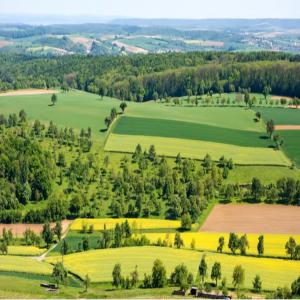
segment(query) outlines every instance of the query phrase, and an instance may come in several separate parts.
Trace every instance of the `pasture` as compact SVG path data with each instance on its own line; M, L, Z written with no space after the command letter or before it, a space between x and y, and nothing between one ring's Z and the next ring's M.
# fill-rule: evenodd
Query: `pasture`
M202 141L171 138L143 136L138 135L110 134L105 146L104 150L110 152L116 152L133 153L137 145L140 144L143 149L149 149L150 145L155 145L155 150L158 155L164 155L170 157L176 157L179 152L183 158L184 157L199 159L203 159L208 152L214 161L218 161L223 155L227 158L232 158L235 164L248 165L265 165L290 166L291 164L290 160L284 155L282 151L275 151L274 149L268 148L242 147L233 145L218 143Z
M181 237L184 242L184 249L192 249L191 244L194 240L195 245L195 249L203 251L217 252L218 240L222 235L224 237L225 241L223 252L228 253L232 253L228 247L229 233L219 232L181 232ZM287 257L285 250L285 244L291 235L284 234L264 234L264 240L265 250L264 255L271 257ZM158 242L159 238L163 242L170 246L174 247L174 243L175 233L145 233L146 237L154 244ZM257 248L258 238L261 234L246 234L249 242L249 249L247 249L247 254L252 255L257 255ZM297 242L300 243L300 235L293 235ZM240 232L240 237L244 232ZM139 237L141 235L136 235Z
M279 234L300 234L300 207L279 205L275 205L259 204L255 205L251 204L239 205L229 205L216 205L204 223L200 230L204 232L230 232L253 233L264 234L268 233Z
M123 275L129 275L137 265L141 279L144 273L151 273L153 262L157 259L161 259L166 267L168 277L178 264L185 263L195 277L197 274L198 266L203 253L197 251L158 247L132 247L128 248L108 249L100 250L94 250L83 253L72 254L65 256L64 261L67 268L82 277L88 274L93 282L110 282L112 279L112 271L115 264L120 262ZM300 262L266 258L245 257L222 254L209 253L205 253L208 266L208 271L209 275L214 262L219 261L222 266L222 276L227 278L227 283L231 286L232 273L235 266L241 264L245 269L245 288L252 288L252 281L256 274L260 274L263 281L263 290L275 289L279 283L282 285L288 285L299 276ZM53 262L60 258L54 257L50 257L46 261Z
M77 231L81 231L85 225L88 230L90 225L93 225L94 230L97 231L103 230L106 225L106 229L114 229L117 223L118 224L124 223L127 219L133 230L159 229L178 229L181 225L180 221L167 220L161 219L152 219L134 218L130 219L122 218L114 219L110 218L96 219L81 219L79 218L74 221L70 227L71 230Z

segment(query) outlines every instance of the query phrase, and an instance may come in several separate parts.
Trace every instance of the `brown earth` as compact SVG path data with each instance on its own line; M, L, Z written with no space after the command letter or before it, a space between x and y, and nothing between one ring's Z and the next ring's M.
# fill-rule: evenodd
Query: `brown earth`
M0 48L2 48L12 44L12 42L4 40L0 40Z
M217 232L228 233L232 232L241 233L249 233L268 234L266 233L275 234L300 234L300 207L279 205L255 204L237 205L230 204L226 205L216 205L199 231L206 232Z
M35 232L36 234L40 234L41 233L43 228L43 224L0 224L0 233L2 234L3 229L6 228L7 230L11 229L14 236L22 236L23 234L28 228ZM62 225L63 233L67 230L72 221L67 220L63 220L65 221L62 221ZM55 223L51 223L51 224L52 229L55 225Z
M7 91L9 92L0 93L0 97L3 96L13 96L30 95L49 94L58 93L58 91L57 90L35 89L21 89L23 90Z
M275 128L275 130L300 130L300 125L276 125Z

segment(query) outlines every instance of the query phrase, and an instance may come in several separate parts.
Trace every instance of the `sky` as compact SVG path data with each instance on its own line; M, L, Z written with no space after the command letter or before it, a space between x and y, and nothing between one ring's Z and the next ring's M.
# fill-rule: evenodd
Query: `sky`
M28 14L35 15L86 15L106 17L123 17L146 18L182 18L191 19L214 18L300 18L300 0L0 0L0 15L9 14L15 14L24 15Z

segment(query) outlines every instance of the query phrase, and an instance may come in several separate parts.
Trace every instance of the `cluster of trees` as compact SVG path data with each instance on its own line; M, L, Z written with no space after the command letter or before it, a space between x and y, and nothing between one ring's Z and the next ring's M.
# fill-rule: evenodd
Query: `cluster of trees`
M141 101L158 98L175 97L187 95L203 95L210 91L215 93L232 92L250 88L252 92L259 92L267 95L271 90L274 94L296 97L300 96L298 72L299 74L299 57L285 54L260 53L189 52L191 53L174 53L113 57L89 57L76 56L58 57L47 59L37 58L11 54L1 54L0 59L0 90L34 87L43 88L66 86L124 100Z
M255 202L259 203L263 201L270 204L275 204L300 205L300 181L290 177L285 178L285 177L278 179L276 183L272 183L264 185L259 178L254 177L249 185L242 187L236 184L227 184L223 185L221 197L227 202L231 202L234 197L241 200Z
M287 242L286 241L285 248L287 255L289 255L291 259L298 260L300 260L300 244L297 244L294 238L292 237L291 236Z

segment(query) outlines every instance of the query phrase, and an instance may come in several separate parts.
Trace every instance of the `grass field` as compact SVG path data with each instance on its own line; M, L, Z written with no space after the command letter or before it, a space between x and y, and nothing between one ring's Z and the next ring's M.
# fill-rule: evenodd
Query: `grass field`
M284 143L283 147L285 154L286 152L287 156L293 160L297 166L300 166L300 130L298 131L293 130L291 131L276 131L283 137ZM299 124L300 122L300 113L299 115Z
M137 230L150 229L175 229L180 228L182 222L177 221L158 219L144 219L140 218L136 219L128 219L124 218L112 219L108 218L100 219L81 219L79 218L74 221L69 229L78 231L82 230L83 225L86 225L88 230L90 225L93 225L95 231L103 230L105 224L107 229L111 229L115 228L115 225L125 222L127 220L132 228Z
M116 263L121 263L123 275L129 275L136 266L138 266L138 271L142 279L144 273L150 273L155 259L161 259L166 267L168 277L178 264L185 263L190 271L196 276L199 262L203 253L190 250L181 250L169 248L155 247L132 247L125 248L98 250L94 250L82 253L68 255L64 257L65 264L71 271L83 277L88 273L91 278L92 282L108 282L112 280L112 272L113 268ZM208 265L209 275L213 262L218 261L222 264L222 275L227 278L229 286L231 284L232 272L236 265L241 264L245 269L246 274L245 287L251 288L253 279L256 274L260 274L263 281L263 289L274 289L279 285L288 285L299 276L300 262L274 259L234 256L223 254L206 253L206 257ZM57 257L51 257L46 260L52 262L56 261Z
M293 169L286 167L261 166L260 166L236 166L229 174L228 178L226 179L226 183L230 183L234 184L236 183L243 184L247 184L251 183L253 178L255 177L261 180L265 184L273 183L283 177L291 177L296 179L300 179L300 173L299 169Z
M118 152L125 152L130 153L134 152L137 144L141 145L143 149L149 149L150 145L154 144L157 154L172 157L176 157L179 151L182 157L187 157L197 159L203 159L208 152L214 160L218 161L223 154L227 158L232 158L236 164L261 165L269 165L288 166L292 164L287 157L280 151L276 151L270 148L241 147L232 145L217 143L201 141L168 138L131 135L124 135L110 134L110 135L105 145L105 151Z
M265 131L264 126L260 123L255 123L253 120L256 114L251 110L239 107L201 107L185 106L181 107L175 106L171 106L164 104L158 104L153 102L143 103L144 104L132 103L128 103L128 107L126 111L126 116L145 118L151 118L180 121L196 123L222 127L232 129L236 129L259 132Z
M8 253L9 255L32 256L38 256L42 254L42 253L46 251L46 249L42 249L34 246L8 246Z
M256 111L260 111L262 113L262 117L265 122L272 119L274 121L275 125L300 125L300 110L298 109L293 109L281 108L283 109L277 108L255 108Z
M63 127L72 127L78 131L82 128L86 128L91 127L93 136L104 140L105 132L100 132L100 130L105 128L104 119L109 114L112 107L118 108L120 101L115 99L105 97L103 100L98 95L77 91L70 91L72 92L58 94L58 100L56 106L49 106L51 97L51 95L37 95L15 96L4 96L0 98L0 111L5 114L18 113L21 109L25 109L29 119L32 120L38 119L47 123L51 121L51 120L56 124Z
M191 244L194 239L195 243L195 249L199 250L216 252L218 245L218 241L219 237L224 236L225 240L224 252L230 253L230 249L228 248L229 234L230 233L197 232L185 232L180 234L184 242L184 247L191 250ZM282 257L287 257L285 250L285 244L291 235L279 234L264 234L265 244L265 256ZM153 243L157 242L159 238L163 241L167 241L168 244L174 244L175 233L146 233L147 238ZM248 239L250 247L247 251L247 253L253 255L257 255L257 246L259 234L247 234ZM300 243L300 235L293 235L294 238Z
M125 116L120 118L113 130L113 133L118 134L145 136L154 136L170 138L176 138L192 140L197 140L241 146L248 147L267 147L271 145L270 140L265 137L265 133L242 130L224 128L202 124L169 120L154 119L146 118L139 118L127 117Z
M35 260L34 258L17 256L5 255L6 256L1 255L0 258L0 271L6 271L15 272L28 273L37 274L48 275L52 273L52 268L49 264Z

